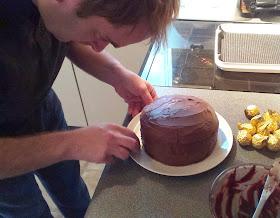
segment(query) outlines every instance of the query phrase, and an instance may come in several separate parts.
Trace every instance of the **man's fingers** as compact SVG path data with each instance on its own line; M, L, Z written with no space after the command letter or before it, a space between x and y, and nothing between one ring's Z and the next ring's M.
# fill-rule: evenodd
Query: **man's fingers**
M148 89L149 88L147 88L143 90L141 94L141 97L145 105L147 105L153 102L153 99Z
M122 137L118 139L118 144L123 147L127 149L131 152L135 152L139 151L140 147L140 143L138 137L134 138L135 137L131 138L133 137L122 136Z
M134 139L139 143L137 144L141 143L139 141L139 139L135 133L131 130L125 127L121 126L115 126L118 128L119 134L123 135L121 136L126 136Z
M151 103L158 98L158 97L154 88L149 82L145 81L146 88L144 89L142 94L141 96L143 101L145 105L147 105Z
M118 138L114 145L111 145L110 150L110 154L123 160L127 159L131 153L134 153L139 151L140 150L140 146L138 138L137 139L126 136L122 136Z
M134 109L134 105L135 103L134 102L130 102L128 106L128 114L131 114L132 116Z
M123 160L127 159L131 153L139 152L140 148L140 143L139 139L134 132L130 130L127 128L121 126L115 125L112 130L115 132L114 137L110 139L109 146L107 152L106 152L108 156L114 156Z
M132 114L132 117L135 117L140 111L141 113L142 107L141 109L142 105L141 103L135 103L134 106Z
M115 156L120 159L125 160L129 157L131 152L128 149L121 146L118 146L117 150L115 151L114 156Z
M157 99L158 97L156 92L154 88L152 86L150 92L152 99L153 97L153 101Z
M130 104L129 102L128 113L129 114L133 115L131 116L134 117L139 113L142 111L143 107L144 104L143 104L139 102L131 102Z

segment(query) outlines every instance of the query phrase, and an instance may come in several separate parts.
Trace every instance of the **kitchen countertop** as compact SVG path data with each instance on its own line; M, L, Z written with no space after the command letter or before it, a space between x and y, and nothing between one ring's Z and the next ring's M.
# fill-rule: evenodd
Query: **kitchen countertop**
M104 170L95 192L91 203L85 217L211 217L209 205L209 194L211 186L214 180L222 171L231 166L243 163L258 163L270 165L277 159L278 160L280 156L279 152L271 152L266 149L257 150L252 147L242 147L236 142L237 126L237 122L249 122L244 114L244 110L248 105L253 104L257 105L262 113L270 109L274 109L279 111L280 99L279 94L230 91L167 87L161 87L157 86L156 90L159 96L171 94L180 94L193 95L201 98L207 101L228 122L233 132L233 147L229 155L224 161L214 168L206 172L194 176L173 177L160 175L151 172L141 167L130 158L125 161L120 161L113 165L107 165Z

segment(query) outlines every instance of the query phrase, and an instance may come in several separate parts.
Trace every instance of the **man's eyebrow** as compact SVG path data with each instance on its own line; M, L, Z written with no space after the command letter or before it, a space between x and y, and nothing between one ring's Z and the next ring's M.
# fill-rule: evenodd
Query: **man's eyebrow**
M115 47L115 48L119 48L120 47L117 43L113 42L110 38L107 37L107 41Z
M120 46L115 43L111 41L110 42L115 48L119 48Z

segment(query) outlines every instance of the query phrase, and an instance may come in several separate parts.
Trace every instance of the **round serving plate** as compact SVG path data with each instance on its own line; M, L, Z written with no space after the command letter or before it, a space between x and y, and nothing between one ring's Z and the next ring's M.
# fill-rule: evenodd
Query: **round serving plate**
M138 164L149 171L163 175L170 176L188 176L198 174L209 170L221 163L227 156L232 148L233 142L233 136L232 131L229 125L225 119L221 115L216 112L219 121L218 138L217 143L211 155L202 161L197 163L184 166L169 166L157 161L152 158L146 153L142 147L140 128L140 114L136 115L131 121L128 126L129 129L135 132L139 139L141 144L140 152L131 155L132 159Z

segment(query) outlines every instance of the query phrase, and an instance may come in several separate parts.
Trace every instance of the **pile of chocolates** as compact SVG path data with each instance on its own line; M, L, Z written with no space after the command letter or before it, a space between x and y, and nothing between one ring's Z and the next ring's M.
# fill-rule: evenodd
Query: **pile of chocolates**
M262 115L261 117L258 107L254 105L249 105L245 110L245 116L251 121L248 123L244 123L242 124L238 122L237 125L239 131L237 135L237 140L239 144L244 146L251 145L257 149L261 149L265 147L272 151L280 151L280 117L278 113L274 110L269 110Z

